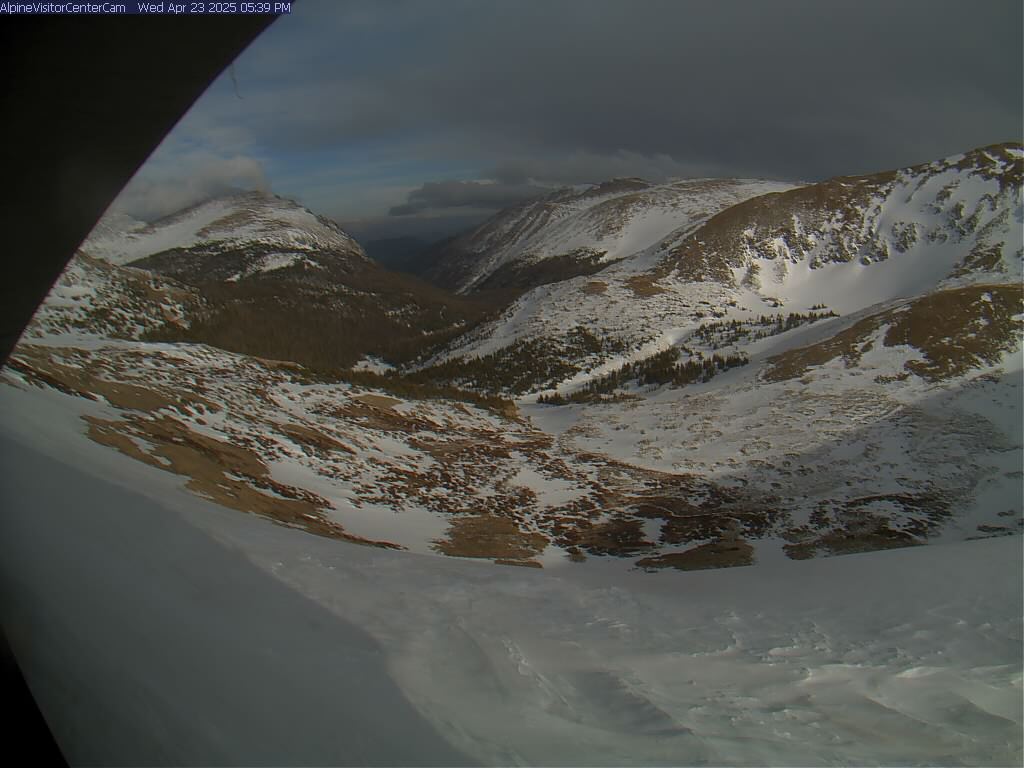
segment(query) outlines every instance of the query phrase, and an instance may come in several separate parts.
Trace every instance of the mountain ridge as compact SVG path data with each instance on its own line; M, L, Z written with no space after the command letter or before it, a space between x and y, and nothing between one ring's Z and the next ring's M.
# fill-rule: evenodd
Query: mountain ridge
M709 179L683 180L657 184L638 179L616 179L582 189L564 188L500 212L473 230L450 240L433 254L434 265L425 273L428 279L462 293L489 287L506 287L514 282L525 288L540 284L529 278L530 270L544 271L545 262L560 260L565 263L558 272L559 279L574 276L573 263L580 265L575 274L591 274L596 266L603 266L641 251L670 234L740 200L767 191L792 188L790 183L751 180Z
M431 363L493 355L512 345L562 337L567 329L580 325L609 340L609 349L645 349L654 354L696 332L704 323L734 319L747 324L765 312L807 312L819 307L845 313L900 297L913 297L942 286L951 287L978 282L1010 282L1021 277L1023 207L1020 196L1020 145L1003 145L1003 155L984 148L932 163L865 177L849 177L751 198L725 209L592 276L534 288L515 301L499 317L459 338ZM605 369L624 360L614 354L596 357L576 354L575 369ZM566 386L579 386L578 377Z
M690 207L659 217L658 238L633 241L644 246L593 272L500 295L471 292L458 297L381 269L363 256L345 260L288 235L268 244L249 211L197 218L194 211L153 229L148 236L166 247L168 227L188 235L175 246L120 266L80 253L35 318L4 381L27 392L42 391L82 422L89 439L163 471L189 476L189 488L224 505L345 541L537 568L615 557L646 571L740 566L772 557L799 559L1021 532L1020 427L1022 296L1019 238L1024 215L1015 146L1001 154L991 148L858 182L853 177L753 197L717 211L715 206L759 188L742 182L701 189ZM612 238L630 248L618 212L674 191L633 180L578 201L579 189L564 195L579 211L600 213ZM272 269L249 269L273 247L300 242L302 260ZM915 240L896 250L900 222L915 224ZM144 235L130 236L117 254L141 253ZM226 217L238 227L212 226L210 241L196 241L197 232ZM191 252L186 270L169 263L176 249ZM565 204L551 226L579 221ZM882 241L890 251L885 259L870 250Z

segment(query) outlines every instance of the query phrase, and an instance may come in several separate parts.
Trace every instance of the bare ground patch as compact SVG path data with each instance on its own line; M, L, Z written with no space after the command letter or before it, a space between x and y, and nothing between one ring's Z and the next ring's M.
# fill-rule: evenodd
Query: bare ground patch
M631 289L635 296L642 298L649 298L667 292L667 289L657 283L655 279L648 275L635 275L626 281L627 286Z
M443 554L451 556L492 559L501 564L521 565L541 567L540 563L532 559L545 549L549 540L539 533L523 532L511 519L489 515L453 516L446 537L435 542L434 549Z
M88 436L95 441L156 468L189 478L186 485L189 490L222 506L259 516L322 536L368 545L397 549L402 548L389 542L373 541L347 533L342 526L328 519L323 512L331 506L328 501L304 489L279 483L271 479L266 466L255 452L196 432L180 421L165 415L149 419L134 415L123 421L104 420L88 416L82 417L89 425Z
M321 455L336 451L340 451L354 456L355 451L350 447L319 430L300 424L291 423L278 425L278 431L305 449Z
M813 367L824 365L833 360L842 357L847 367L853 367L859 362L863 354L870 350L871 346L870 338L883 322L881 316L873 316L862 320L825 341L806 347L790 350L768 360L763 376L766 381L779 382L801 377Z
M381 395L368 393L355 396L353 399L372 407L389 410L393 410L395 406L403 402L398 399Z
M52 387L62 392L95 400L98 395L117 408L151 413L163 409L183 410L188 409L215 412L221 410L219 405L197 393L178 390L173 391L107 379L100 376L101 367L91 361L89 357L67 349L50 349L20 344L7 365L23 374L31 382ZM66 357L71 364L59 362L60 357Z
M842 357L848 367L855 366L872 345L872 338L878 329L887 326L883 342L886 347L905 345L921 351L926 359L908 361L904 366L907 371L934 382L958 376L983 365L997 363L1003 354L1019 346L1022 322L1013 318L1024 310L1021 285L979 285L928 294L899 307L868 317L830 338L810 346L791 350L768 360L763 376L765 380L775 382L798 378L812 368Z
M895 315L883 341L886 346L908 345L923 351L924 361L909 361L905 366L909 371L930 381L939 381L958 376L984 364L997 364L1004 353L1019 346L1022 322L1013 318L1024 310L1024 288L1019 284L975 286L931 294L913 302L906 311Z
M787 556L795 560L808 559L821 555L837 555L850 554L888 549L918 546L925 543L908 532L891 529L885 521L879 521L874 527L858 530L832 530L820 536L809 540L786 545L784 549Z
M654 570L668 568L687 571L752 565L754 561L753 548L743 540L722 540L704 544L682 552L674 552L638 560L635 565L646 570Z

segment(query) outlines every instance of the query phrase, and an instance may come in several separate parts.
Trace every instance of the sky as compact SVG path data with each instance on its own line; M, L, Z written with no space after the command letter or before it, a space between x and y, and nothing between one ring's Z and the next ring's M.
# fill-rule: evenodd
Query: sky
M1017 0L834 0L379 0L363 2L299 0L228 68L186 114L123 192L116 207L147 221L233 189L261 189L292 198L340 223L361 240L405 236L437 239L478 223L496 211L557 187L636 175L653 181L682 177L751 177L808 181L918 164L983 145L1022 138L1022 4Z

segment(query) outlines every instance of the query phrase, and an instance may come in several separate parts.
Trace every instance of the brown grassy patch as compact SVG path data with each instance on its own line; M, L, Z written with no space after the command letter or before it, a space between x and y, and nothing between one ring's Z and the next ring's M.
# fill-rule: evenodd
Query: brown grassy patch
M540 568L540 564L532 559L548 545L548 539L539 533L523 532L510 518L485 515L454 516L445 538L435 541L434 550L450 556L493 559L504 564L527 565Z
M151 412L167 407L173 402L169 397L155 390L130 384L108 381L94 376L88 368L73 367L62 364L47 356L46 351L38 348L19 348L18 353L21 359L13 361L12 367L47 385L69 394L76 394L94 399L96 395L102 396L112 405L119 408Z
M85 415L82 419L88 424L87 436L97 443L114 449L131 458L161 469L167 469L166 465L141 449L137 443L123 430L124 422L107 420Z
M441 441L425 441L414 438L409 441L410 445L429 454L434 459L445 464L465 463L496 460L509 458L511 454L508 446L498 441L481 436L476 437L470 436L465 437L460 436Z
M503 399L493 408L498 415L510 420L514 420L518 421L520 418L520 414L514 401L506 399Z
M653 549L656 545L644 537L643 520L615 516L610 519L597 524L586 520L574 521L574 528L566 532L564 538L570 545L594 555L628 556Z
M674 552L654 557L644 558L637 561L636 566L649 571L666 568L673 568L685 571L753 565L753 547L741 540L721 540L701 545L682 552Z
M358 399L354 398L348 402L338 407L325 411L325 415L342 420L354 422L366 428L390 432L414 433L426 430L431 431L436 429L436 425L431 422L411 414L403 414L390 407L381 407L367 404Z
M797 258L804 258L814 248L814 241L807 237L805 231L822 228L832 220L847 234L854 235L862 218L865 205L874 195L889 187L896 178L895 171L868 176L841 177L783 192L765 194L729 207L712 217L697 231L672 250L662 269L666 273L674 268L683 279L694 282L713 280L730 286L733 282L732 268L743 266L748 248L758 258L773 259L780 257L775 244L780 238ZM836 238L829 260L849 262L857 255L844 238ZM794 217L801 222L802 231L794 227Z
M996 179L1000 184L1001 190L1014 187L1019 189L1024 179L1024 160L1009 153L1011 149L1019 151L1022 147L1021 142L1009 142L1001 144L990 145L967 152L964 156L954 167L976 173L988 179Z
M52 387L60 391L94 400L98 394L116 408L152 413L162 409L171 409L182 411L187 408L216 412L220 410L219 405L195 393L178 391L173 393L153 388L99 378L97 364L84 358L80 359L81 365L74 367L57 361L57 356L74 353L60 348L50 349L28 345L19 345L16 350L17 357L12 357L8 364L23 374L32 382Z
M842 529L830 531L813 539L783 546L788 558L799 560L812 558L823 554L829 556L858 553L922 545L924 542L907 532L892 530L883 521L875 529L855 531Z
M648 275L636 275L625 281L636 297L643 298L649 298L667 292L667 289L657 284L654 278Z
M278 431L303 447L322 453L328 453L332 451L339 451L354 455L355 451L334 438L329 436L318 430L299 424L283 424L278 426Z
M713 540L760 538L776 527L786 523L786 514L779 509L779 500L775 496L723 488L694 475L675 474L642 469L597 455L582 453L576 455L580 461L597 465L598 473L591 495L557 511L550 519L544 518L545 530L553 533L557 544L565 549L572 560L586 555L632 557L644 554L656 555L659 546L702 542ZM657 535L647 533L651 520L660 522Z
M219 218L200 230L196 235L201 239L207 239L214 235L219 231L231 230L251 223L256 220L255 214L250 210L243 208Z
M692 281L714 280L726 284L733 284L732 268L744 266L746 254L763 259L791 258L798 260L810 258L817 241L807 233L830 230L835 234L828 238L827 254L820 258L832 262L848 262L860 257L872 261L888 257L886 241L862 226L872 198L890 193L899 172L889 171L866 176L840 177L784 192L767 194L744 201L719 212L672 251L659 270L665 274L676 268L682 278ZM1011 144L984 148L967 153L957 168L997 179L1003 191L1020 186L1021 161L1009 155ZM917 231L903 222L893 230L897 250L904 251L916 241ZM930 164L904 169L912 177L929 178L942 170ZM940 191L935 202L941 204L945 202ZM971 232L971 224L964 222L952 226L965 226ZM785 243L786 249L777 249L779 240Z
M70 385L64 381L62 377L58 377L36 366L31 365L24 361L11 356L5 366L18 372L31 384L42 387L47 386L68 395L76 396L95 401L97 398L92 393Z
M1024 293L1020 284L1007 285L975 286L932 294L912 303L906 311L895 315L884 339L885 346L909 345L918 349L926 356L924 361L909 361L905 367L913 373L930 381L938 381L961 375L984 364L996 365L1003 355L1020 345L1021 322L1011 319L1024 310Z
M823 365L841 356L849 367L853 367L870 348L870 336L883 325L888 325L883 342L886 347L906 345L920 350L926 359L909 361L904 365L906 370L930 381L938 381L961 375L984 364L997 365L1003 354L1019 346L1021 323L1012 318L1024 310L1024 297L1021 285L983 285L943 291L922 297L902 306L864 319L829 339L807 347L791 350L768 360L763 377L769 381L782 381L803 376L811 367Z
M112 421L82 416L89 425L88 436L100 444L112 447L130 457L162 470L189 478L185 486L196 494L225 507L256 515L322 536L363 544L396 549L402 548L389 542L373 541L347 533L342 526L328 519L322 512L330 506L326 500L306 490L282 484L271 479L266 466L257 454L247 449L195 432L183 423L168 416L151 419L134 416L124 421Z
M597 295L604 294L608 288L608 283L601 281L590 281L581 288L582 292L587 295Z
M681 278L695 282L711 280L731 285L734 280L731 269L745 265L747 255L762 259L811 259L810 266L816 266L814 258L830 262L849 262L859 257L869 262L888 258L888 250L885 240L862 226L872 198L889 194L899 174L896 170L866 176L839 177L792 190L755 197L720 211L670 252L658 271L662 276L675 269ZM1009 154L1009 149L1021 146L1012 143L982 148L968 153L953 167L998 180L1001 191L1020 188L1023 162ZM905 251L916 242L917 232L914 226L899 222L892 233L896 240L896 250ZM929 163L904 169L911 177L927 179L944 170ZM827 253L822 256L810 256L822 239L807 236L813 232L824 233L827 229L834 233L827 238ZM964 227L964 231L972 231L972 225L966 221L952 223L953 228ZM943 204L945 200L941 191L936 197L936 204ZM780 240L787 246L784 250L776 246Z
M130 384L112 382L96 379L89 386L89 390L104 397L111 405L122 409L152 412L168 407L171 403L170 398L160 392L151 389Z
M357 395L353 399L372 407L389 410L393 410L395 406L403 402L398 399L386 396L368 393L368 394Z
M849 328L824 341L807 347L789 350L780 355L768 359L763 378L771 382L778 382L801 377L812 367L824 365L837 358L842 357L848 367L853 367L860 361L862 354L870 350L870 338L883 322L882 316L873 316L861 320Z

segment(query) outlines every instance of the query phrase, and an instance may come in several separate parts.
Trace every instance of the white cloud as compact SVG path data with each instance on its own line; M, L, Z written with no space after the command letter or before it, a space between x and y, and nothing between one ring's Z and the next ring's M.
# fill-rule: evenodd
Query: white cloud
M239 190L252 190L269 191L269 185L261 162L253 157L242 155L224 155L206 150L196 150L182 154L172 153L162 156L155 155L126 186L111 207L143 220L153 220L215 196Z

